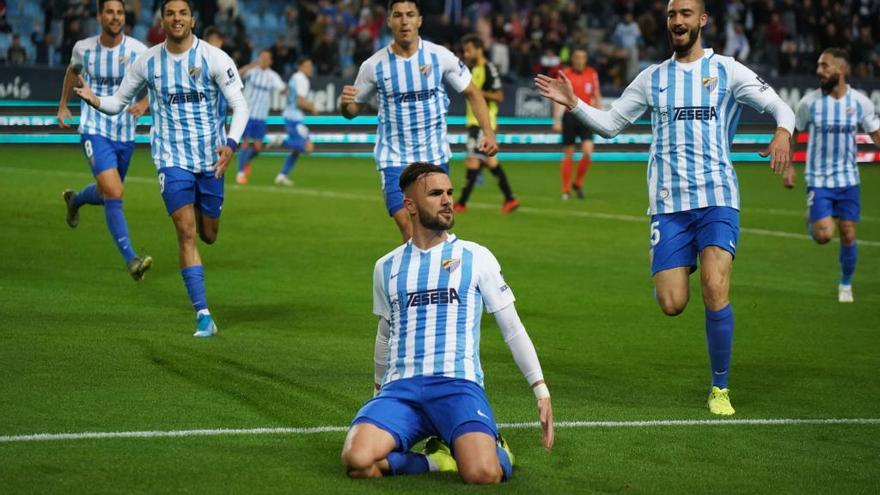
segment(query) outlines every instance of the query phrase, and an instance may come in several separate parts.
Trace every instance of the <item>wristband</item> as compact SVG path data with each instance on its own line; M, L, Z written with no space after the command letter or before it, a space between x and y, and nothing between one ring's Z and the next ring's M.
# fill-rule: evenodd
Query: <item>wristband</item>
M226 143L226 145L232 149L234 151L236 151L238 146L237 142L231 138L227 138Z
M549 398L550 396L549 390L545 382L533 387L533 391L535 395L536 399L540 400L545 398Z

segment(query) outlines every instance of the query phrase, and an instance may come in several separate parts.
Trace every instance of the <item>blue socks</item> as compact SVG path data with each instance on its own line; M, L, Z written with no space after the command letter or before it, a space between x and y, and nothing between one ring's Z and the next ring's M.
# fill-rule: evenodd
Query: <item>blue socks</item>
M709 355L712 371L712 385L721 388L727 388L734 326L734 320L731 306L729 304L716 312L706 309L706 335Z
M84 187L77 195L73 202L75 207L78 208L84 204L101 205L105 203L95 183L93 183Z
M417 453L406 451L408 452L392 452L387 455L386 459L389 464L390 471L392 475L406 475L421 474L429 471L429 462L424 454Z
M238 156L239 160L239 166L238 173L244 173L244 169L247 164L258 154L253 147L249 147L240 151Z
M194 309L198 312L199 311L207 309L207 304L204 277L204 269L202 265L196 265L182 269L181 272L186 288Z
M293 169L299 157L299 153L290 153L287 157L280 173L285 176L289 175Z
M123 257L127 264L136 254L131 246L127 224L123 211L123 204L122 199L114 199L104 199L104 208L106 223L112 237L120 253Z
M854 242L853 244L848 246L841 243L839 259L841 267L841 276L840 285L851 285L852 277L855 270L857 258L857 243Z
M497 446L496 449L500 464L503 472L503 476L502 480L505 481L509 480L512 475L513 467L510 459L507 453L501 446Z

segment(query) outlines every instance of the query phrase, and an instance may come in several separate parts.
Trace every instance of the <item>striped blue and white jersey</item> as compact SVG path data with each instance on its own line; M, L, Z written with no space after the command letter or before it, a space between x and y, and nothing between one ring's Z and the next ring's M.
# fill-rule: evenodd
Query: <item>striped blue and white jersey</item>
M390 325L386 373L382 385L398 379L419 376L441 376L464 379L483 385L483 373L479 358L480 336L480 322L484 306L489 313L494 313L507 307L515 301L512 291L504 280L497 260L488 249L476 243L460 240L450 233L444 242L424 251L418 248L410 241L378 260L375 266L373 289L373 312L388 321Z
M222 91L229 101L241 97L242 84L236 66L230 57L221 50L195 37L192 47L182 54L171 54L163 43L152 47L140 57L128 71L117 95L124 101L128 101L144 87L148 88L153 122L151 130L151 147L153 160L157 168L178 167L194 172L206 172L218 159L217 148L226 144L225 118L220 118L220 97Z
M108 96L113 94L119 87L126 72L143 52L147 51L147 47L134 38L124 36L120 44L110 49L101 45L99 35L78 41L73 47L70 65L82 65L82 75L86 83L96 96ZM88 105L82 104L79 128L80 134L98 135L113 141L124 142L135 141L136 119L125 110L116 115L107 115Z
M262 69L257 67L247 71L243 78L244 86L244 96L250 110L250 119L257 120L266 120L269 115L272 97L275 91L279 91L285 88L285 84L279 75L272 69Z
M446 117L449 101L444 82L448 83L454 91L461 93L471 81L470 71L454 54L444 47L420 39L418 51L408 59L394 54L389 44L361 64L354 86L358 89L356 102L367 103L375 92L378 104L378 134L374 151L377 168L404 167L415 161L427 162L438 165L450 162L451 152L447 140Z
M868 134L880 128L880 123L872 102L867 96L847 86L847 90L844 96L838 100L818 89L809 92L801 99L796 108L796 126L798 130L809 132L805 175L807 185L811 187L833 188L859 185L860 180L856 157L857 148L856 137L859 126Z
M304 114L297 102L298 97L307 98L310 90L310 82L308 77L300 71L295 72L288 81L287 104L283 115L284 119L291 121L300 122L304 120Z
M647 176L649 195L649 214L665 214L712 206L740 207L738 184L730 155L730 148L744 103L761 112L780 99L775 91L752 71L731 57L714 54L712 49L706 49L703 58L689 63L675 62L674 57L643 70L612 106L631 123L650 108L653 134Z

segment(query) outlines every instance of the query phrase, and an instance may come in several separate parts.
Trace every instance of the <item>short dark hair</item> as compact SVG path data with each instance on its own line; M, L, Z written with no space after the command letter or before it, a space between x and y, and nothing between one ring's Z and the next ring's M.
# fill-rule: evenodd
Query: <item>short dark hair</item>
M217 36L221 38L225 39L225 35L215 26L207 26L203 32L202 37L204 40L212 36Z
M160 9L160 16L164 14L164 11L167 4L173 1L181 1L185 2L188 6L190 10L191 13L194 14L194 5L192 0L162 0L161 6Z
M412 3L416 5L416 10L420 13L421 11L419 3L419 0L389 0L387 6L387 12L390 13L394 5L398 3Z
M571 47L571 50L570 50L572 54L577 51L583 51L588 54L589 54L589 52L586 46L578 44Z
M475 48L483 50L484 46L482 39L474 33L471 33L464 36L461 41L462 46L466 44L471 44Z
M831 55L833 57L840 59L849 64L849 53L847 49L836 47L830 47L825 49L822 53Z
M125 1L123 0L98 0L98 11L99 13L103 11L105 4L111 1L116 1L122 4L123 8L125 8Z
M295 63L298 68L307 62L313 62L312 58L304 55L305 56L300 56L296 61Z
M402 172L399 179L399 184L400 190L404 192L421 177L427 174L436 173L446 174L443 168L433 164L424 162L414 162L407 166Z

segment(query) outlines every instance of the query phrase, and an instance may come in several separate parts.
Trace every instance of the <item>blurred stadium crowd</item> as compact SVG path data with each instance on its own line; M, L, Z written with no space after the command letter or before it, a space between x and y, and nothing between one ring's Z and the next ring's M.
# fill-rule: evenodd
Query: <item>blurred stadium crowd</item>
M568 1L556 0L421 0L422 36L458 51L460 37L472 31L482 37L492 59L506 79L530 78L534 73L555 73L567 60L572 46L586 45L603 84L619 87L628 83L641 69L670 55L665 26L665 0ZM705 0L710 17L703 39L717 52L734 56L765 75L812 74L820 51L831 46L847 48L851 53L855 77L880 77L880 0ZM373 0L195 0L200 31L211 24L225 34L224 48L241 66L252 60L260 49L270 47L274 57L274 70L287 77L299 55L309 55L316 61L317 74L353 78L359 64L391 39L385 23L385 2ZM60 65L67 62L75 41L97 33L96 0L0 0L0 60L4 64ZM152 46L164 40L156 11L160 0L126 0L128 33Z

